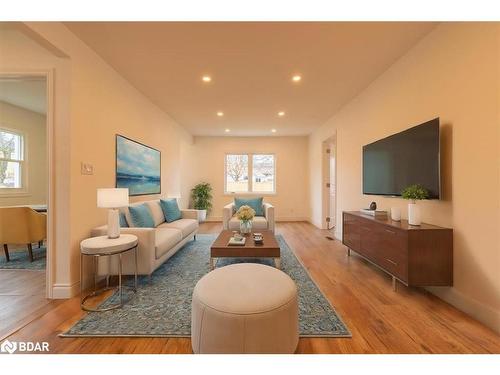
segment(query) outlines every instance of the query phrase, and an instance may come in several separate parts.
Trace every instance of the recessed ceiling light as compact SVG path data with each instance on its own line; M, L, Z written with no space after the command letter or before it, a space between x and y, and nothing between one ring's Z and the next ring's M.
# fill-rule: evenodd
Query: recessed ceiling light
M278 111L278 116L282 117L286 114L285 113L284 111L280 111L279 113Z
M221 117L225 115L224 114L222 111L218 111L220 112L217 112L217 116Z
M225 130L226 133L229 133L230 131L229 127L228 129L227 127Z
M211 82L212 78L210 76L206 75L205 74L202 78L202 81L205 82Z
M294 82L298 82L300 81L302 77L299 75L295 75L292 77L292 81Z
M271 129L272 134L273 133L276 133L277 131L277 130L273 128L274 129Z

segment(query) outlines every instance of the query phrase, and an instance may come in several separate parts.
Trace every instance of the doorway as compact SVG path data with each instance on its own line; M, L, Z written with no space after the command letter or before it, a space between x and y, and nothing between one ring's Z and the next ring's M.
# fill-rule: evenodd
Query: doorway
M331 231L331 236L335 238L337 208L336 199L337 195L336 188L336 137L332 136L323 142L323 181L322 191L323 203L324 229Z
M49 220L50 174L50 134L51 124L50 101L50 72L42 73L0 73L0 271L0 340L23 325L50 303L49 287L50 275L49 237L51 225Z

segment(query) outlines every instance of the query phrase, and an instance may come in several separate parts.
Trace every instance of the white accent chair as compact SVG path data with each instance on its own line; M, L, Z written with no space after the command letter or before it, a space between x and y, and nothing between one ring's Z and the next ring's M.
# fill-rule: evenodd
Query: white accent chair
M268 203L263 203L264 216L255 216L252 222L252 230L271 230L274 234L275 228L275 219L274 206ZM240 223L238 219L235 215L236 213L234 201L223 208L223 229L228 230L239 230L240 227Z

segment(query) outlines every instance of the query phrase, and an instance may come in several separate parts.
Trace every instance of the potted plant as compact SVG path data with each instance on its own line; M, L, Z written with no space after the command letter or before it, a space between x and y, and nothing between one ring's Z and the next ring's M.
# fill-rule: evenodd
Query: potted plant
M198 210L198 221L201 222L205 221L207 216L207 212L211 210L212 206L212 186L208 183L198 183L191 191L191 197L193 204L194 209Z
M256 213L254 209L247 205L244 205L240 207L236 213L237 217L240 221L240 233L243 234L247 234L251 233L252 229L252 221Z
M421 219L420 210L416 203L417 203L417 200L423 200L428 198L429 194L425 188L418 184L414 184L407 187L402 191L402 198L411 201L408 204L408 220L409 224L417 226L421 224Z

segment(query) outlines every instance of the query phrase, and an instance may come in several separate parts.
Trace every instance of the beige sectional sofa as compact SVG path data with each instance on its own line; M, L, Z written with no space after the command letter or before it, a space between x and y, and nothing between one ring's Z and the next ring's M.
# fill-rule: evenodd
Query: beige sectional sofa
M154 200L150 201L142 202L132 204L131 206L138 205L146 203L150 211L156 228L142 228L132 227L133 223L130 216L128 208L121 209L125 216L130 227L126 228L121 228L121 233L135 234L138 238L138 275L150 275L161 265L180 249L188 242L196 239L196 235L199 226L197 218L197 211L187 209L181 210L182 218L178 220L168 223L165 220L163 212L161 208L159 200ZM98 271L98 275L114 275L118 274L118 257L112 257L110 262L107 257L99 258ZM134 256L133 252L128 252L123 255L123 274L134 275ZM107 226L105 225L93 229L91 233L94 236L107 235Z

